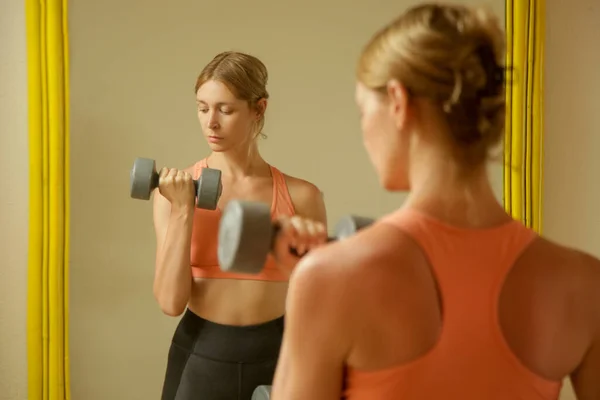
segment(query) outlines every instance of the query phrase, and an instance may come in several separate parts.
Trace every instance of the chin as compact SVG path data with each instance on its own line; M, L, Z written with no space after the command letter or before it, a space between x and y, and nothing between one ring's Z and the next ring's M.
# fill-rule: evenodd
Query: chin
M218 153L224 152L227 150L223 148L218 146L209 146L211 152Z
M223 152L227 150L228 148L225 146L224 146L217 144L208 142L208 145L211 151L214 152Z
M410 188L408 184L399 183L399 182L389 180L391 181L382 181L381 183L383 187L386 191L393 192L405 192L410 190Z
M402 192L409 191L410 187L409 183L407 179L399 178L397 174L381 173L379 175L380 180L380 184L386 191L391 192Z
M390 157L386 160L383 160L379 163L378 174L381 186L388 192L405 192L410 190L410 186L408 176L408 172L404 162L400 162L398 158Z

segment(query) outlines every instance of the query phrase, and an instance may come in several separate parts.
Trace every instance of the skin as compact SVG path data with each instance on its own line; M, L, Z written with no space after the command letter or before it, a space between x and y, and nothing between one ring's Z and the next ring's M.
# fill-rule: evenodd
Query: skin
M424 253L406 234L382 224L368 228L351 238L316 249L300 261L293 273L288 296L285 333L271 398L275 400L337 400L342 396L343 370L348 366L362 370L379 370L408 363L422 356L436 344L442 327L442 311L436 286ZM600 291L600 262L592 256L538 237L519 259L505 281L499 301L499 318L502 331L511 349L524 365L542 377L558 381L570 376L579 400L600 399ZM510 219L494 196L484 165L467 170L453 155L450 133L439 109L425 99L410 99L401 83L390 81L385 94L376 93L357 83L356 98L360 111L364 145L377 172L382 186L389 190L410 190L404 207L412 207L450 224L466 228L486 228L505 223Z
M288 284L284 282L222 279L204 279L191 277L190 254L192 222L194 211L194 192L192 180L193 165L182 170L165 168L161 170L159 187L154 196L154 223L157 243L154 288L154 295L164 313L173 316L181 315L186 307L198 315L221 324L236 325L258 324L284 315ZM273 203L273 184L269 166L259 153L256 142L256 122L263 116L267 106L267 100L263 99L253 108L247 102L237 98L223 82L210 80L203 84L197 92L198 117L203 133L212 151L207 161L209 166L221 170L223 190L218 206L221 211L232 198ZM321 193L316 186L304 180L286 175L285 180L298 217L282 218L284 240L278 241L280 247L302 244L306 249L311 248L313 242L322 242L318 235L325 236L326 212ZM280 251L277 258L280 269L289 274L299 259ZM310 237L297 232L296 227L309 231L300 216L310 220Z

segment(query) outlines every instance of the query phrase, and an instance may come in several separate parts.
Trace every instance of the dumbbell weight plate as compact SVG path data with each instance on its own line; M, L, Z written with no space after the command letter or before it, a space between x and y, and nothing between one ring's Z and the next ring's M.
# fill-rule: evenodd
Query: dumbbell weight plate
M348 215L341 218L336 225L334 229L335 237L339 240L346 238L355 234L360 230L372 224L374 220L370 218L350 215Z
M153 189L157 186L158 176L156 172L155 160L144 158L137 158L135 161L130 173L130 196L135 199L147 200L149 199Z
M253 393L252 396L251 400L270 400L271 386L261 385L256 388Z
M231 272L251 274L257 274L262 270L272 245L273 228L270 210L270 206L266 203L232 200L225 207L220 223L219 232L218 257L221 270Z
M201 175L196 184L196 207L209 210L216 210L218 203L218 201L222 193L221 171L216 169L207 168L203 168Z

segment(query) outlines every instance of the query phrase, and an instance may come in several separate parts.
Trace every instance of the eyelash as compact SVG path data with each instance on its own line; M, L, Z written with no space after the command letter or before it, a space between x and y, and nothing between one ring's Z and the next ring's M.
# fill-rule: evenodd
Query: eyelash
M220 112L226 115L228 115L232 114L232 111L228 111L220 110ZM200 112L204 113L208 112L208 109L199 109Z

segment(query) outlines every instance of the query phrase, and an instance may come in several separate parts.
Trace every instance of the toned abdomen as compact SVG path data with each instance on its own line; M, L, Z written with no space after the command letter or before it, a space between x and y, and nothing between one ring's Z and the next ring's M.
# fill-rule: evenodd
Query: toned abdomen
M255 325L278 318L285 313L285 301L287 293L288 282L254 281L250 280L214 279L194 278L191 296L188 306L192 312L210 321L226 325Z

